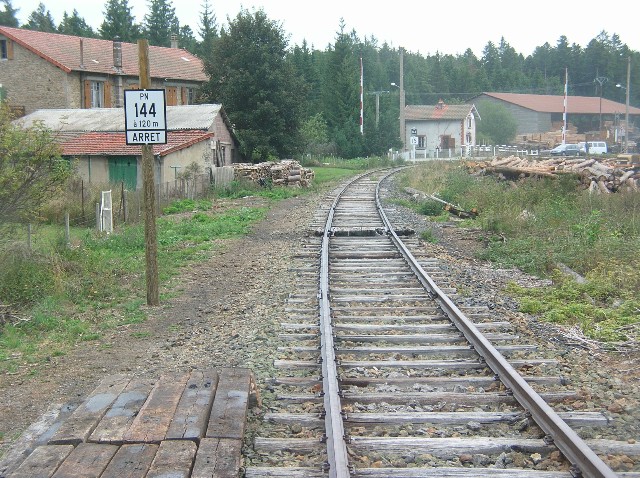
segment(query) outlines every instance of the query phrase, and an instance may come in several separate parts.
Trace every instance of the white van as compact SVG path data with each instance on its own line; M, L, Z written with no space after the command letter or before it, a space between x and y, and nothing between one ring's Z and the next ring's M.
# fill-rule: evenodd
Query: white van
M608 150L607 147L607 143L603 141L588 141L588 154L607 154ZM580 153L585 154L587 153L586 149L585 142L579 143L580 149Z

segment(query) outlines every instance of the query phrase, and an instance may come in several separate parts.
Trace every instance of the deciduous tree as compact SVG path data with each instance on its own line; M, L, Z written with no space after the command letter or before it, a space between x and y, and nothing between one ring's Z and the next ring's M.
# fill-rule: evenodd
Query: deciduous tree
M498 104L488 101L480 101L477 106L478 111L482 119L477 122L477 135L479 142L483 141L488 144L511 144L515 137L517 129L517 123L509 111L504 107Z
M11 121L12 117L7 107L3 105L0 109L0 226L12 222L29 221L36 217L40 208L50 199L60 192L71 174L71 169L68 162L61 158L59 146L54 142L50 131L39 125L27 128L23 128Z
M301 114L301 105L306 86L286 59L287 40L280 24L269 19L262 9L252 12L242 9L229 24L228 29L223 28L210 54L204 58L206 71L211 78L204 89L207 101L223 104L241 142L243 154L253 161L261 161L290 154L300 146L298 137Z

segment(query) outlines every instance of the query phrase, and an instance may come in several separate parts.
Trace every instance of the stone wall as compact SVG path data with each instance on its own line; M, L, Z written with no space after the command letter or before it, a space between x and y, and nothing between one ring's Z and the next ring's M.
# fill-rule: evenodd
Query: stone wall
M79 108L81 104L81 94L78 76L69 74L16 43L14 41L13 50L13 59L5 59L0 62L0 82L6 90L8 101L11 106L23 107L26 115L38 109L65 108Z

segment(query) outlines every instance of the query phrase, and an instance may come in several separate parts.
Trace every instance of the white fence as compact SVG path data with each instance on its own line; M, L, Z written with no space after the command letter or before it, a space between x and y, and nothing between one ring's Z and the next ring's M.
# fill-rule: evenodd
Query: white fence
M483 145L481 146L465 146L449 149L438 149L430 151L423 148L419 149L415 148L404 152L398 151L394 151L390 152L392 159L403 159L407 161L420 161L436 159L456 159L474 157L516 156L526 157L527 156L540 156L540 149L525 149L521 147L508 145Z

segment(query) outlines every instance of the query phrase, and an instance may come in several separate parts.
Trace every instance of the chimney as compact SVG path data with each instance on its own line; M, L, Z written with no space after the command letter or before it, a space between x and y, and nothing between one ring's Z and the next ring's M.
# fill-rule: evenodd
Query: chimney
M119 37L116 36L113 41L113 63L116 70L120 71L122 68L122 43Z
M79 42L80 50L80 68L83 69L85 68L84 63L84 43L83 38L80 38L80 44Z
M178 36L175 34L171 34L170 40L171 42L171 48L177 49L179 48L178 43Z

